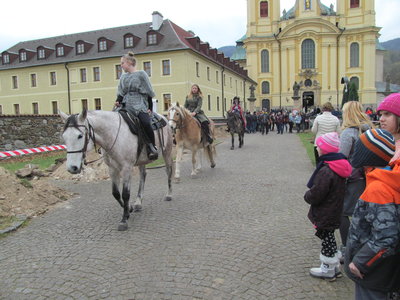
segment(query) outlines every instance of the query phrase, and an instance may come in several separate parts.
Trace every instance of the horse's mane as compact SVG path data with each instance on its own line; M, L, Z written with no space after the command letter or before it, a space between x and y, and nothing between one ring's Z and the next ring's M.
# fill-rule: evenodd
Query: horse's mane
M180 109L181 114L183 118L191 117L190 111L184 107L183 106L179 106L179 103L176 107L179 111Z

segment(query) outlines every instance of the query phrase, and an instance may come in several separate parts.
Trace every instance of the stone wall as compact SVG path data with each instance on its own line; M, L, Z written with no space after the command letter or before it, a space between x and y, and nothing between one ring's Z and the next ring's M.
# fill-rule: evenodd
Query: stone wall
M0 115L0 151L7 151L20 149L33 148L43 146L59 145L63 143L61 137L62 128L64 123L58 115Z

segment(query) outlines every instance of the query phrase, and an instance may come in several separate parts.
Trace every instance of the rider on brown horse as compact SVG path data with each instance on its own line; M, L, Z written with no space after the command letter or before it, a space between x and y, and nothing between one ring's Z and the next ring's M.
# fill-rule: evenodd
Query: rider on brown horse
M209 120L205 115L202 109L201 110L202 104L202 93L198 85L197 84L193 84L191 88L191 90L185 101L184 107L189 110L196 119L200 122L201 126L202 129L206 137L208 143L212 144L213 140L213 139L210 133L210 131L209 124L210 124Z

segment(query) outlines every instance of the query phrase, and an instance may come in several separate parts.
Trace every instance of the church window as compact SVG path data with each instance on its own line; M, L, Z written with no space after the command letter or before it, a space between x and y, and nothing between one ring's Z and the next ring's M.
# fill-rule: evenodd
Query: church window
M262 84L262 94L269 94L270 92L270 85L268 81L263 81Z
M360 1L358 0L350 0L350 8L358 8L360 5Z
M265 50L265 49L261 51L261 71L262 73L266 73L269 72L269 54L268 50Z
M350 47L350 67L359 67L359 44L357 43L352 43Z
M261 1L260 4L260 17L268 17L268 1Z
M306 10L310 10L311 8L311 0L305 0L305 8Z
M302 69L314 69L315 67L315 44L313 40L311 39L307 39L303 41L302 46Z

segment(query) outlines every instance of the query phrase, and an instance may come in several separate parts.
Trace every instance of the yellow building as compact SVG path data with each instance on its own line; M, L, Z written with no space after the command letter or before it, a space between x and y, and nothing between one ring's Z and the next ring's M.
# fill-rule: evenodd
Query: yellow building
M336 12L332 5L328 7L322 4L320 0L294 0L294 7L281 13L279 0L247 0L247 34L238 42L244 44L246 59L246 67L250 77L257 81L255 108L263 108L291 107L308 109L314 106L319 106L323 103L329 101L336 107L340 107L346 80L357 83L360 102L375 107L377 102L377 93L374 81L382 81L382 74L378 69L383 67L376 64L377 58L376 42L379 35L379 28L375 26L375 19L374 0L336 0ZM243 65L240 55L235 58Z
M160 13L154 11L152 22L121 27L21 42L1 53L0 76L0 114L56 114L58 109L68 113L79 113L82 108L112 110L116 97L116 90L121 73L120 60L121 56L129 51L134 52L137 59L137 68L147 71L156 94L156 108L159 113L165 113L171 103L178 102L183 103L193 83L199 84L203 93L203 109L208 116L215 118L224 117L234 95L241 99L249 97L249 86L256 83L247 76L247 71L215 49L210 47L208 43L203 42L191 32L185 30L169 20L164 20Z

